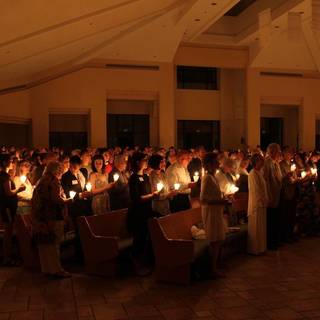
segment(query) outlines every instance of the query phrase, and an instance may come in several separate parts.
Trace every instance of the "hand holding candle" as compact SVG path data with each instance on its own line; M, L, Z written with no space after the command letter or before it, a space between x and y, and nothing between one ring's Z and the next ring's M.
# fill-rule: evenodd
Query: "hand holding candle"
M179 190L180 188L180 183L175 183L174 186L174 190Z
M237 187L233 184L228 184L227 189L227 190L226 194L228 195L232 195L239 191L239 188Z
M114 183L115 182L117 182L120 176L118 175L120 174L115 173L113 176Z
M89 181L86 185L86 190L89 192L91 192L92 188L92 185Z
M294 164L292 164L290 168L291 172L294 172L296 169L296 165Z
M301 178L304 179L307 175L308 174L304 171L302 171L301 174Z
M199 178L199 173L197 170L194 174L193 178L194 182L198 182Z
M74 198L76 194L76 192L74 191L70 191L69 193L70 199L74 199Z
M310 170L312 175L317 175L317 169L315 168L311 168L311 170Z
M27 179L27 177L25 175L21 175L23 176L20 176L20 180L23 185L26 181Z
M163 183L162 182L158 182L160 183L157 183L157 191L160 192L161 192L164 187Z

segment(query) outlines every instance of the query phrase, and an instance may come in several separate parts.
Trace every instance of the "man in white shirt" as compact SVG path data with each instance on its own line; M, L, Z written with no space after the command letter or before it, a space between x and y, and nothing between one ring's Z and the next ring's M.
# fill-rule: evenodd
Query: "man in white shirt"
M169 166L166 171L166 175L170 191L171 190L178 190L178 194L170 201L170 209L172 213L180 211L187 210L191 208L190 197L191 190L196 184L196 182L191 182L190 175L188 171L188 165L190 160L189 153L183 150L178 153L177 158L177 162Z
M264 165L263 171L263 175L265 179L266 183L268 196L267 219L267 245L269 250L277 250L279 245L280 227L280 214L279 210L280 198L282 183L282 176L280 167L279 163L281 158L281 150L279 144L271 143L268 147L267 151L268 155Z

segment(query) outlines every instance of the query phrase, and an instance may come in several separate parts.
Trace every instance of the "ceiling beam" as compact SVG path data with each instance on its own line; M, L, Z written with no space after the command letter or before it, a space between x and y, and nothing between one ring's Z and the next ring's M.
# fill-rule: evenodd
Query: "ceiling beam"
M97 57L96 56L106 48L113 44L113 43L126 36L133 33L138 30L153 22L157 19L173 10L174 10L185 4L185 0L180 0L171 5L152 14L146 16L142 18L137 22L135 24L131 25L123 30L120 31L105 41L101 42L100 44L78 56L77 58L72 61L72 65L76 65L81 64L90 60Z
M201 21L196 21L196 25L195 23L192 24L190 30L189 28L188 33L184 38L185 43L189 41L191 42L194 40L205 31L213 24L218 20L236 4L241 0L230 0L223 6L221 1L215 6L211 6L211 1L207 1L201 0L196 3L200 6L202 12L207 9L208 14L202 17ZM214 12L214 15L210 14L210 10ZM193 17L196 18L198 17Z

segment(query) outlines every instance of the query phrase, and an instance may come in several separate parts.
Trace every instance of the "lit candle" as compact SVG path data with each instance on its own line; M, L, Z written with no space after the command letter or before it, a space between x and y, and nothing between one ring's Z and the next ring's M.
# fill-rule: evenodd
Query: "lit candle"
M292 164L290 168L291 172L294 172L296 169L296 165L294 164Z
M174 186L174 190L179 190L180 188L180 183L175 183Z
M76 194L76 192L74 191L70 191L69 194L70 198L73 199L74 199L74 198Z
M315 168L311 168L311 174L313 175L317 175L317 169Z
M301 177L302 179L306 177L307 173L304 171L301 172Z
M27 177L25 175L21 175L23 176L20 176L20 180L23 185L26 181L27 179Z
M233 184L229 184L227 188L228 192L227 190L227 194L234 194L239 191L239 188L237 187Z
M236 174L236 180L239 180L240 176L240 174Z
M221 170L216 170L216 174L218 174L220 171Z
M194 182L197 182L199 179L199 172L196 171L194 174L193 178Z
M89 181L86 185L86 190L90 192L92 189L92 185Z
M118 175L120 174L115 173L113 176L114 183L115 182L117 182L120 176Z
M163 183L162 182L158 182L160 183L157 183L157 191L160 192L164 187Z

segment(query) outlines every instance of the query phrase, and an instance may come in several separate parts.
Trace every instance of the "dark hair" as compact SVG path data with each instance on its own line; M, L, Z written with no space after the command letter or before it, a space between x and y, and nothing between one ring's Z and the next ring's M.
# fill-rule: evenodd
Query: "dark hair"
M11 159L11 156L8 154L0 154L0 168L4 168L5 169L8 163Z
M153 169L155 170L159 170L160 168L161 160L162 162L163 158L162 156L158 154L155 154L151 156L148 162L149 166Z
M101 160L103 164L102 169L103 174L105 171L105 167L106 167L104 159L102 155L98 154L94 156L91 163L92 169L93 172L97 172L97 169L95 165L95 161L97 160Z
M255 167L258 161L264 158L263 157L260 153L255 153L251 158L251 163L253 167Z
M74 164L81 165L82 163L81 158L77 155L73 155L75 156L71 156L70 159L70 164Z
M218 166L218 162L217 155L216 153L210 152L211 153L206 153L203 159L203 166L206 171L210 171L213 164Z
M147 157L146 156L144 153L140 152L136 152L132 155L131 162L131 168L134 173L138 172L140 169L140 162Z

